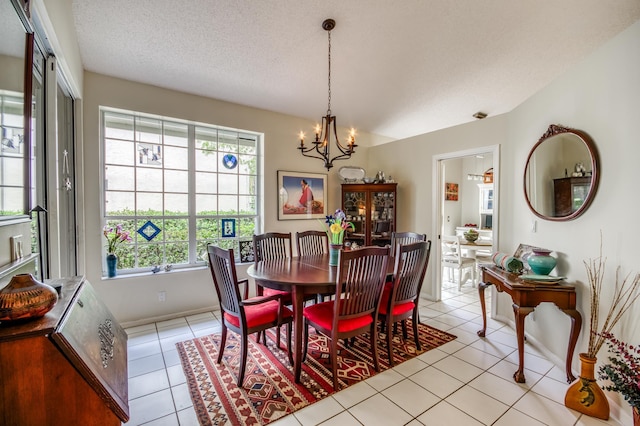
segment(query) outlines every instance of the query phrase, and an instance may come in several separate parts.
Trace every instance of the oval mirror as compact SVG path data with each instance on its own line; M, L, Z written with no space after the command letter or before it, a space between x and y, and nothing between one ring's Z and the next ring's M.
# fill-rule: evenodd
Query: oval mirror
M595 146L592 140L585 132L552 124L531 150L527 159L524 176L524 185L525 197L530 208L537 216L547 220L558 221L565 221L574 219L581 215L588 207L595 195L598 181L598 160Z

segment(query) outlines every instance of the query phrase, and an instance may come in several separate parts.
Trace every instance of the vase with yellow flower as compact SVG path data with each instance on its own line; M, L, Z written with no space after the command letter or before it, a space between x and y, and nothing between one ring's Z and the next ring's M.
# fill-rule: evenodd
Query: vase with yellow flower
M337 209L333 215L326 216L325 225L326 223L325 230L328 236L329 242L329 252L330 256L329 265L334 266L338 265L339 250L343 248L345 231L349 229L354 229L353 223L347 222L345 213L341 209Z

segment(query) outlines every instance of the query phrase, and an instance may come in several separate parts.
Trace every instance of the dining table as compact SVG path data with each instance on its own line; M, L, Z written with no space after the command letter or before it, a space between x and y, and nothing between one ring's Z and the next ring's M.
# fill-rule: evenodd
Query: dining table
M329 254L304 256L257 261L247 269L247 274L254 279L258 286L291 292L294 318L294 347L292 353L294 360L294 378L296 383L300 383L300 379L302 367L304 330L303 325L303 317L304 301L310 295L336 293L337 266L329 266ZM387 274L393 274L393 260L389 258Z

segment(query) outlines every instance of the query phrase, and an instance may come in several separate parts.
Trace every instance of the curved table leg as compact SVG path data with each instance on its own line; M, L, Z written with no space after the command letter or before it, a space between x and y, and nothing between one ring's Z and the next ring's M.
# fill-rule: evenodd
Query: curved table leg
M515 381L519 383L525 383L526 381L524 374L524 325L526 316L534 310L533 308L523 307L513 304L513 308L515 317L519 362L518 370L514 374Z
M485 288L491 285L491 283L480 282L478 285L478 290L481 307L482 312L483 324L483 328L477 332L478 337L485 337L486 327L486 310L484 292Z
M567 382L569 383L573 382L575 378L571 370L571 364L574 351L582 323L582 318L580 313L576 310L567 309L562 311L571 318L571 332L568 346L566 362L566 368Z

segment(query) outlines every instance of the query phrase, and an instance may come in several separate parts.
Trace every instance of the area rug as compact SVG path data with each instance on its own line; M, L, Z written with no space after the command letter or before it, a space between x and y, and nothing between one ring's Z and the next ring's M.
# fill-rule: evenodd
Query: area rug
M229 330L221 364L216 363L222 335L216 334L176 343L191 397L200 425L265 425L328 396L334 393L329 355L328 339L310 330L308 356L302 366L301 384L294 383L293 368L289 363L285 347L286 341L283 326L281 348L275 346L275 331L267 332L267 345L255 342L254 336L250 336L244 385L241 389L237 385L240 357L240 337ZM347 347L340 343L338 357L338 371L341 389L376 375L368 335L356 337L354 342ZM415 346L410 319L407 329L410 337L406 340L394 335L394 359L396 365L455 339L456 336L419 323L420 352ZM386 335L380 332L378 350L381 372L389 368L386 346Z

